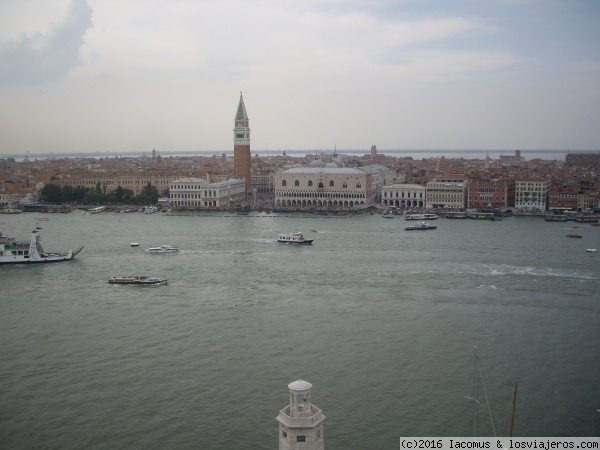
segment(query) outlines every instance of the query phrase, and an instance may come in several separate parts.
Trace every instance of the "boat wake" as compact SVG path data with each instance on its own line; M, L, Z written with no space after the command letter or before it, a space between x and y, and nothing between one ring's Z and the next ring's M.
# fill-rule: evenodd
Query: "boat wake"
M477 287L477 289L486 289L484 288L495 290L500 290L504 291L507 290L503 288L499 288L495 285L486 285L482 284Z
M583 273L576 271L570 271L562 269L555 269L548 267L529 267L514 266L505 264L499 265L489 265L484 264L473 267L472 273L484 276L509 276L513 275L520 276L547 277L567 278L587 280L597 280L598 278L590 274Z

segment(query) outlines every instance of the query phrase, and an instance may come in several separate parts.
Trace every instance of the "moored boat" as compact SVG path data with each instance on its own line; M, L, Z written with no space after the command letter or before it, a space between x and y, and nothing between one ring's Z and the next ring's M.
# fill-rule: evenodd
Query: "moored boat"
M153 254L175 253L179 252L180 250L179 248L170 246L171 245L162 245L159 247L151 247L146 250L146 252Z
M435 214L410 214L405 217L405 220L434 220L439 218L439 216Z
M113 284L123 284L146 285L150 285L167 284L168 280L157 277L149 276L114 276L108 280L108 283Z
M576 234L567 234L566 237L573 238L582 238L582 235Z
M39 227L32 231L30 241L19 241L0 232L0 264L42 263L67 261L73 259L83 248L83 246L76 251L70 250L63 252L45 252L41 244L41 237L39 231Z
M408 231L417 230L427 230L436 229L437 227L436 225L432 225L426 222L419 222L419 223L405 227L405 230L410 230Z
M305 239L301 232L293 232L295 233L283 234L278 234L277 242L283 243L296 244L312 244L313 239Z

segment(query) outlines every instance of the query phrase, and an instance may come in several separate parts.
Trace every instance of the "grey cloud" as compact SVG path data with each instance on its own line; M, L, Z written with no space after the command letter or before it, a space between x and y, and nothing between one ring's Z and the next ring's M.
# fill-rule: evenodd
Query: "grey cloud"
M80 64L79 50L84 41L84 36L88 29L92 27L92 9L85 0L72 0L68 8L67 15L61 23L49 30L47 34L37 33L30 35L22 35L19 40L10 42L0 53L0 80L16 83L30 84L39 82L54 81L63 77Z

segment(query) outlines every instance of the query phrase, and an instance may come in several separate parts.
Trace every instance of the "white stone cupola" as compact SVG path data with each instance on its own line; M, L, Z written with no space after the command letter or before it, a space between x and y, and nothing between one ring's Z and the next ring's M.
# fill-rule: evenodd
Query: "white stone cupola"
M302 380L297 380L288 385L290 396L289 405L282 409L276 418L279 423L279 450L324 450L324 438L323 421L326 419L321 410L312 404L311 393L312 384Z

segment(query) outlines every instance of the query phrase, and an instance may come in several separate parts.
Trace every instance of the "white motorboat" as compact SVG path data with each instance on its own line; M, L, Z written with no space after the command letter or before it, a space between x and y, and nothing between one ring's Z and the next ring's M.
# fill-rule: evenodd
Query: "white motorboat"
M153 254L177 253L181 250L177 247L173 247L169 245L162 245L159 247L151 247L146 250L146 252Z
M439 216L435 214L410 214L405 217L405 220L434 220L439 218Z
M436 225L432 225L426 222L419 222L415 224L405 227L405 230L410 230L408 231L415 230L427 230L436 229L437 227Z
M305 239L301 232L293 232L295 233L283 234L278 234L277 242L281 243L298 244L312 244L313 239Z
M47 252L42 248L41 239L39 232L40 227L36 227L32 232L30 241L19 241L0 232L0 264L18 264L22 263L59 262L73 259L83 248L83 246L76 251L70 250L63 252Z
M133 242L129 245L132 247L139 247L140 244L136 242Z
M108 283L113 284L123 284L146 285L150 285L167 284L168 280L156 277L148 276L114 276L108 280Z

